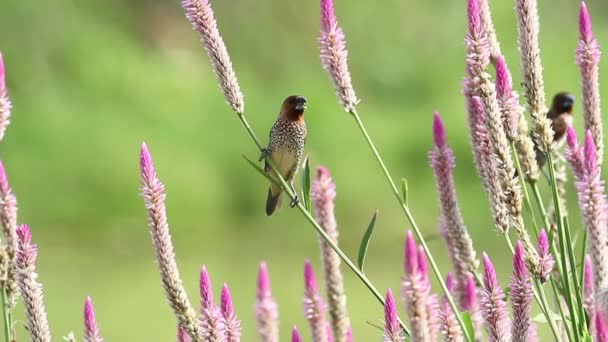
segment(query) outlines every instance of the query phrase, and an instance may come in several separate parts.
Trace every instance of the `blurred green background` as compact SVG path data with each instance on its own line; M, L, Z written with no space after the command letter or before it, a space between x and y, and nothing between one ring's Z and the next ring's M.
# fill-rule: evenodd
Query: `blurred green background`
M231 285L238 314L243 322L243 341L257 340L253 311L258 261L268 261L275 295L279 303L283 340L294 323L308 333L302 313L302 264L307 257L319 266L318 242L312 228L297 211L285 207L270 219L263 214L267 183L247 166L240 154L255 158L259 155L220 93L207 59L177 0L32 1L4 0L0 4L0 48L5 58L9 91L14 104L12 121L0 151L19 202L19 221L30 225L40 249L38 269L44 287L51 328L56 341L72 330L81 335L83 302L86 295L92 295L102 332L107 341L175 341L175 322L160 285L139 188L138 154L142 140L147 142L168 192L168 213L180 268L192 301L196 305L198 272L203 264L210 270L218 296L222 281ZM395 178L404 177L410 180L412 210L444 272L449 268L443 243L437 235L437 198L426 154L431 147L432 111L440 110L446 122L449 141L458 157L455 175L463 214L479 251L488 251L500 268L500 280L506 285L511 270L509 254L503 240L492 227L486 199L472 165L461 86L464 69L465 2L441 0L337 1L336 9L348 43L350 68L360 103L359 110ZM339 106L330 82L320 66L317 44L319 13L317 1L213 1L218 23L229 50L246 99L246 115L264 142L284 97L297 92L310 100L306 117L310 130L307 148L314 164L330 168L338 188L336 207L343 249L355 259L359 241L374 210L381 211L365 266L368 274L381 291L400 288L403 240L408 226L352 119ZM580 97L578 71L574 62L579 1L540 0L541 36L547 94L569 89ZM379 323L383 312L364 286L345 268L348 303L356 341L378 340L382 334L365 321ZM511 1L492 1L493 15L502 47L519 85L515 19ZM589 2L599 43L608 46L608 4L595 0ZM573 225L579 226L578 210L573 209ZM17 329L22 341L25 333L20 322ZM21 304L16 318L23 319ZM608 85L608 72L601 79Z

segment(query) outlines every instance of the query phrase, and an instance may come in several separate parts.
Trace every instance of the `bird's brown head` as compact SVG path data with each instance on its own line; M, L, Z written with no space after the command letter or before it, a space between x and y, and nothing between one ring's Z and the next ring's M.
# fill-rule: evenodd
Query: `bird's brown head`
M290 120L295 121L302 119L303 114L307 107L307 101L305 97L297 95L293 95L286 98L283 103L281 109L281 114Z
M554 96L551 109L549 113L549 118L553 119L563 114L571 115L575 101L575 99L573 95L567 92L560 92Z

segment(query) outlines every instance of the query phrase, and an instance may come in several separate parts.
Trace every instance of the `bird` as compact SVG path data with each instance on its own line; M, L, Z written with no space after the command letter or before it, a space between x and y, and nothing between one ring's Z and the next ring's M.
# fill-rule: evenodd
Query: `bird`
M558 92L553 98L551 107L546 116L551 120L551 124L554 135L554 141L558 144L560 144L565 136L568 126L572 125L573 121L573 108L575 101L574 96L568 92ZM546 154L540 149L536 143L535 144L536 159L540 169L544 166L547 160Z
M304 113L307 107L307 101L304 96L296 95L292 95L287 97L282 103L278 117L270 131L268 146L262 150L260 161L265 160L264 172L272 178L276 178L273 170L268 161L270 159L274 164L278 172L290 186L295 196L290 203L290 207L294 207L298 204L299 200L293 184L294 179L302 159L307 138L307 128L304 119ZM271 216L280 205L281 201L282 187L277 183L271 182L268 191L266 206L266 215Z

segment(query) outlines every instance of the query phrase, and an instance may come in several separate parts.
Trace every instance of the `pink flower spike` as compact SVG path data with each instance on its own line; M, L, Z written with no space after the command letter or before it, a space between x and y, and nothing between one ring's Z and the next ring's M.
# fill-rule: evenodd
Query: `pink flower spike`
M2 140L4 136L5 132L7 128L10 123L11 110L12 106L11 102L8 96L8 92L6 87L5 72L5 68L3 58L0 51L0 140Z
M146 183L152 183L155 178L157 178L156 172L151 155L147 146L145 142L141 145L140 161L140 165L142 177Z
M296 326L294 326L292 330L291 342L302 342L302 338Z
M598 167L597 152L595 142L592 134L590 130L587 130L585 138L584 152L585 162L585 168L588 173L594 172Z
M354 339L353 338L352 328L350 325L347 330L346 337L346 338L345 342L353 342Z
M233 303L230 291L228 285L224 283L221 294L221 308L223 320L223 324L225 333L226 342L240 342L240 337L241 331L240 322L237 318L234 310Z
M429 273L429 269L428 262L426 256L426 255L422 246L418 246L418 253L417 257L418 263L418 271L424 278L428 283L429 281L429 285L430 287L429 276L428 278Z
M483 26L482 28L481 22L479 4L479 0L468 0L468 27L470 35L476 35L483 31Z
M441 117L438 111L434 113L433 129L434 143L437 148L441 148L445 146L446 144L446 131Z
M409 275L413 274L418 269L417 250L416 243L412 231L408 231L405 244L405 273Z
M553 269L555 262L554 258L550 252L550 245L548 236L545 230L543 229L539 232L538 243L538 251L540 260L539 265L539 273L541 284L547 281Z
M536 330L533 324L531 314L533 294L531 279L525 263L525 254L523 245L519 240L516 246L514 258L513 262L514 266L514 273L510 284L511 294L511 299L513 311L513 323L511 329L512 341L517 342L528 342L537 341Z
M481 306L488 334L488 341L492 342L505 341L510 340L509 321L504 292L498 282L494 266L486 253L483 253L484 275L484 283L485 287L482 294Z
M321 26L323 30L328 32L335 29L337 25L337 19L335 13L334 5L333 0L321 0Z
M587 311L588 317L595 317L595 296L594 275L593 271L592 260L588 253L585 257L584 272L584 306Z
M586 42L589 42L595 39L592 29L592 25L589 13L585 2L582 0L579 16L579 27L580 39Z
M103 338L101 338L97 324L95 313L92 301L90 297L87 297L85 302L84 311L84 319L85 331L84 338L85 342L103 342Z
M496 86L497 96L500 97L505 96L509 96L513 90L512 87L512 81L510 73L506 64L505 58L501 55L502 56L497 56L495 70L496 68Z
M315 274L310 261L306 261L305 264L304 271L305 293L303 302L304 314L309 323L313 341L324 342L328 342L328 328L330 328L325 317L325 305L321 296L318 290Z
M447 289L450 293L454 291L455 287L456 284L455 284L453 276L451 272L448 272L446 278L446 287Z
M5 70L5 67L3 57L1 51L0 53L0 95L4 93L6 90Z
M569 148L571 149L575 149L578 145L577 137L576 132L572 126L570 124L567 128L566 137L567 135L567 143Z
M178 342L190 342L192 341L190 337L184 328L180 325L178 325Z
M211 309L214 305L213 291L210 277L208 272L205 266L203 266L200 273L199 287L200 291L201 301L201 305L203 309Z
M404 337L401 334L401 329L399 325L397 313L397 309L395 301L391 289L388 289L386 296L385 303L385 329L384 331L383 342L401 342L405 341Z
M595 341L600 342L608 342L608 327L607 327L605 319L602 312L597 312L595 316Z
M504 56L500 55L496 57L495 63L496 75L496 89L497 97L506 134L508 139L514 141L518 140L520 118L522 110L517 95L512 88L512 79L505 60Z
M477 286L475 280L471 274L469 274L466 280L465 285L463 289L464 294L463 295L464 300L462 304L462 309L469 312L474 313L478 310L478 301Z
M278 307L276 302L272 296L271 290L269 273L265 262L261 262L259 267L257 297L255 308L258 332L262 342L271 342L278 341L279 330L278 321Z

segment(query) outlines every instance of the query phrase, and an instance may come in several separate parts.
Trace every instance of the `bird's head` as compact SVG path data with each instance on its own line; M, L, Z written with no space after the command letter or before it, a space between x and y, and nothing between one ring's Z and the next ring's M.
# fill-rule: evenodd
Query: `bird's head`
M568 114L572 114L573 107L574 105L575 99L573 95L567 92L560 92L554 96L551 111L555 117L565 113Z
M291 119L296 120L300 118L304 113L304 112L307 107L307 101L305 97L297 95L288 96L284 101L282 105L281 112L286 116Z

